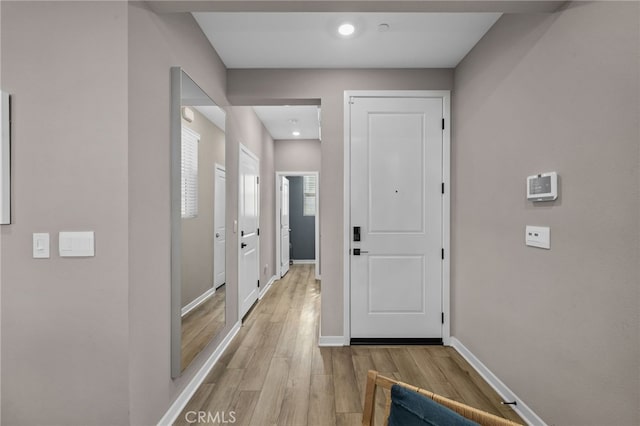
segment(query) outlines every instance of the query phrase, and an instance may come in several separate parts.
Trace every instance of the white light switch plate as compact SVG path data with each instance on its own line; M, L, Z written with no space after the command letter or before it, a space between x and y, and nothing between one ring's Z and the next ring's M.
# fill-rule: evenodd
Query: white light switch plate
M95 256L94 231L89 231L87 232L59 232L59 252L61 257L90 257Z
M550 249L550 227L526 226L525 237L525 242L527 246L536 247L546 249Z
M50 237L49 233L33 233L33 258L50 258Z

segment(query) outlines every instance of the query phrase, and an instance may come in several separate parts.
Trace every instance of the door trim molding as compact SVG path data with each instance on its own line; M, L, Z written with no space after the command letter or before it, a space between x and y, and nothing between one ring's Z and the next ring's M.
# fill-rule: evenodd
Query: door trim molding
M348 347L351 341L350 320L350 198L350 173L351 169L350 154L350 121L351 117L350 104L350 98L355 97L397 98L401 97L408 98L441 98L443 102L443 117L445 121L445 127L443 131L442 170L442 178L445 185L445 192L442 198L442 244L445 251L445 257L442 263L442 309L444 313L444 322L442 326L442 338L444 345L450 345L450 252L450 137L451 119L450 108L451 90L384 90L380 91L346 90L344 94L343 106L344 110L344 141L343 210L343 307L343 344Z
M224 172L225 177L225 196L224 200L225 208L225 223L222 225L226 225L226 167L216 162L214 164L214 190L215 192L217 182L219 178L218 175L218 171ZM223 262L223 266L225 269L225 282L216 287L216 278L215 245L215 236L214 239L214 243L213 276L213 288L216 289L226 283L226 248L227 234L225 228L225 262ZM214 229L214 237L216 232L215 230L216 218L215 209L217 193L214 193L214 221L213 225Z
M241 200L240 193L241 189L240 174L242 156L243 152L250 157L257 161L258 167L258 175L260 175L260 158L247 147L241 143L239 143L238 158L238 163L237 212L238 229L236 233L237 245L238 267L237 271L238 281L238 293L237 312L239 321L242 322L243 314L241 314L242 301L239 292L242 266L240 260L242 256L240 224ZM258 258L258 268L257 275L259 280L261 275L260 258L260 238L258 234L258 241L256 245L257 256ZM258 225L260 222L260 185L258 182L258 192L259 190L257 210L258 208ZM258 297L256 299L258 302L260 293L260 287L257 290ZM245 314L251 310L249 309Z
M274 218L275 216L275 228L277 235L275 239L276 244L275 249L276 256L275 275L281 278L280 273L281 254L280 249L281 242L280 233L281 226L280 221L280 206L281 202L280 177L293 176L307 176L312 175L316 177L316 204L315 227L315 279L320 279L320 200L320 177L318 171L275 171L275 189L276 197Z

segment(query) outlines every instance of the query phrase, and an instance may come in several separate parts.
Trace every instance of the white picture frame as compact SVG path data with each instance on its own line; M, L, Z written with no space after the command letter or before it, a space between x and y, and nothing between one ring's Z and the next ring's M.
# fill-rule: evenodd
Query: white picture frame
M8 93L0 90L0 225L6 225L11 223L11 173L10 169L11 161L11 125L10 102L10 97Z

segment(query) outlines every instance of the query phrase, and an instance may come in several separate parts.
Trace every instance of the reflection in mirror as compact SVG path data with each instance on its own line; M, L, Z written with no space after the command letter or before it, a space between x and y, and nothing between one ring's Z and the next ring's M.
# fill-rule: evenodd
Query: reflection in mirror
M171 152L172 226L172 349L172 377L176 378L224 327L225 323L225 153L225 114L187 74L179 68L172 68L172 148Z

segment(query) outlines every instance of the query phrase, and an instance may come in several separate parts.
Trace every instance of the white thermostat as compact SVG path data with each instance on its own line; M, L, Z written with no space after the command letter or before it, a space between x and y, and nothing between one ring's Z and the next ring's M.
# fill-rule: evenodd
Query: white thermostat
M538 201L552 201L557 199L557 173L555 172L545 173L527 177L527 199L535 202Z

